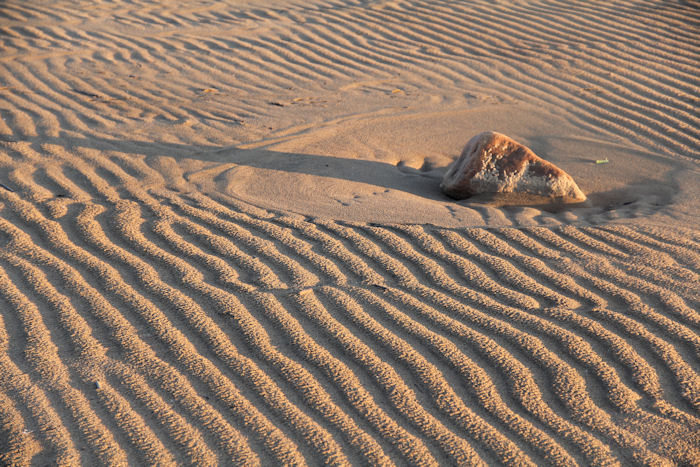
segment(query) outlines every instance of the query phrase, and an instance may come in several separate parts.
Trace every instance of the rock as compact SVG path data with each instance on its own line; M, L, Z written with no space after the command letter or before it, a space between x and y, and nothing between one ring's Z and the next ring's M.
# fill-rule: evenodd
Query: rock
M559 199L565 201L584 201L586 197L577 185L571 176L553 164L540 158L531 150L505 135L494 132L483 132L473 137L467 144L458 160L454 162L443 178L440 188L448 196L458 199L463 199L473 195L485 193L521 193Z

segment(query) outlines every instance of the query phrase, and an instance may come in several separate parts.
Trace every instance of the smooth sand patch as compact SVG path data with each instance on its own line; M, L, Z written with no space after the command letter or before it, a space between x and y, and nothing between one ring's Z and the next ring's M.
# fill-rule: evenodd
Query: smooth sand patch
M576 218L585 219L632 205L650 214L659 210L679 221L694 222L688 211L699 189L695 183L680 183L686 173L691 181L697 177L697 164L634 147L629 143L598 138L563 119L524 104L477 105L467 109L426 112L415 110L384 116L362 117L288 135L275 141L222 149L200 154L197 158L222 163L214 178L209 165L203 178L191 172L201 190L224 193L259 207L309 216L358 222L433 224L443 226L527 225L537 222L528 218L566 211L569 220ZM577 206L549 206L546 200L483 196L457 202L439 192L439 183L447 168L461 151L466 136L495 127L530 146L540 155L573 175L590 200ZM497 221L487 222L488 212L500 207L504 213L489 216ZM602 165L595 162L604 159L610 161Z

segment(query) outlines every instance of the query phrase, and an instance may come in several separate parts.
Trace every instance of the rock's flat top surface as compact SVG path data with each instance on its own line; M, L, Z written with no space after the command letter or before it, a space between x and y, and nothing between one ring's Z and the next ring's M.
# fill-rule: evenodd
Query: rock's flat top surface
M460 199L483 193L522 193L560 199L566 201L584 201L586 197L569 174L551 163L539 157L530 149L507 136L496 132L483 132L473 137L466 145L459 159L453 164L445 175L441 184L441 190L450 197Z

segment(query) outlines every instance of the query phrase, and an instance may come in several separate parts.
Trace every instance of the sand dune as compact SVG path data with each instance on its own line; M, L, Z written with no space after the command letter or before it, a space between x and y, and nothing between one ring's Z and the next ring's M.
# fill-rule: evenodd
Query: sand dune
M29 2L8 0L0 10L0 465L284 464L473 465L700 465L700 284L698 72L700 11L693 2L420 1L304 1L231 0L179 2L142 0ZM454 202L438 192L438 181L471 135L487 129L507 133L574 175L590 202L575 207L505 206L486 198Z

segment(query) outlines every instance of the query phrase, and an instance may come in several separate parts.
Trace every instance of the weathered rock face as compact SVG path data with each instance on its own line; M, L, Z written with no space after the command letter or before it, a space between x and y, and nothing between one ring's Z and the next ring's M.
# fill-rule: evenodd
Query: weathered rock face
M455 161L443 178L440 188L448 196L458 199L463 199L473 195L485 193L523 193L561 199L565 201L583 201L587 198L569 175L553 164L540 158L531 150L505 135L494 132L484 132L473 137L466 145L459 159Z

